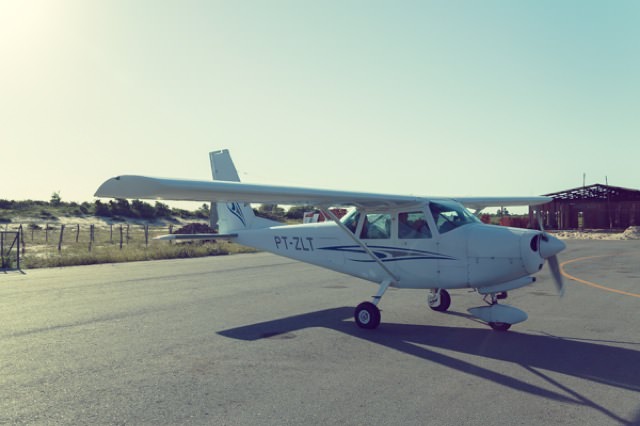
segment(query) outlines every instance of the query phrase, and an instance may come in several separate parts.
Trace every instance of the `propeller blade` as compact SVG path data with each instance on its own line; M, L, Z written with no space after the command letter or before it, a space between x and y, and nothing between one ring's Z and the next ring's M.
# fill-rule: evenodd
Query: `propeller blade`
M561 297L564 295L564 283L563 278L561 273L557 256L553 255L547 259L549 264L550 269L555 282L556 286L558 292Z
M540 211L536 210L535 213L539 227L541 232L540 236L543 241L548 241L548 235L545 231L542 218Z

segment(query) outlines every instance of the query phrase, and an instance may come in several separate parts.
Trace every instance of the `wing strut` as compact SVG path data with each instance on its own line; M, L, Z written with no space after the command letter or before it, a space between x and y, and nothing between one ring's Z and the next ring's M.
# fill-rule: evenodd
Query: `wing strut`
M389 285L393 286L399 282L398 278L387 267L371 250L367 245L345 226L331 210L324 207L320 209L323 213L337 224L340 229L341 229L377 263L389 277L391 280L385 280L385 282L389 281L384 287L383 293ZM380 295L376 297L378 299L382 296Z

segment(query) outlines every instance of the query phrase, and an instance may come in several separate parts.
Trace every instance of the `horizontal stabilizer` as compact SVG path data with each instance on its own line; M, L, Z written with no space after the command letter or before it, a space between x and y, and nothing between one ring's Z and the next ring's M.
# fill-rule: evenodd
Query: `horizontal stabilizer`
M224 234L207 233L203 234L171 234L159 236L154 238L156 240L209 240L222 239L227 240L235 238L239 235L235 234Z

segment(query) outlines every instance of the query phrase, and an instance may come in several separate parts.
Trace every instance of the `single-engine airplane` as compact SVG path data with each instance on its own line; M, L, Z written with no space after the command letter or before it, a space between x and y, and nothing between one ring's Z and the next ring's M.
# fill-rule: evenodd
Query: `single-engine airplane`
M566 247L564 243L543 230L528 230L483 224L469 209L478 211L490 206L538 205L550 201L550 197L470 197L450 198L395 195L241 183L228 150L210 152L213 181L198 181L123 175L105 181L96 192L97 197L174 200L215 202L218 218L219 234L169 235L158 237L165 240L224 239L368 280L380 285L376 295L356 307L354 317L358 327L369 329L378 327L381 318L378 304L388 287L430 289L427 300L430 309L443 312L450 307L451 299L448 289L473 289L483 296L486 305L469 309L470 313L497 331L507 331L512 325L527 320L527 314L520 309L497 302L507 297L507 292L532 284L537 280L533 275L541 270L547 259L559 293L563 294L563 284L556 255ZM286 225L256 216L249 203L260 203L316 206L330 220L326 222ZM329 207L351 207L350 213L339 219Z

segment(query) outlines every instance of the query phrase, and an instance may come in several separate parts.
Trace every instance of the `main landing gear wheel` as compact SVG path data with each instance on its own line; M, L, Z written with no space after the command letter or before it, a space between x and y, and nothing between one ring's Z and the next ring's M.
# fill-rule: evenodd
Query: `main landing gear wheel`
M428 297L428 301L429 307L433 310L441 312L447 311L450 306L451 302L451 298L449 293L443 289L439 289L439 299L435 293L430 293Z
M491 328L496 331L507 331L511 326L512 325L508 323L498 322L490 322L488 323Z
M380 311L377 306L370 302L363 302L355 308L354 316L356 324L361 328L370 329L374 329L378 327L380 323L381 318Z

